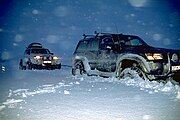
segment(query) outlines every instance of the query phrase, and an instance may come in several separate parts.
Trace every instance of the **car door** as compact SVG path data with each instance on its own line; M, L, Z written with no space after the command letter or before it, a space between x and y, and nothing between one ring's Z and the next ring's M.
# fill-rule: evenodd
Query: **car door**
M116 68L116 58L117 58L115 53L114 52L114 43L111 37L106 37L101 40L98 54L98 70L105 72L114 72Z
M93 71L96 67L97 69L98 61L97 63L98 59L98 53L99 43L99 39L93 38L94 39L90 39L87 46L87 53L86 51L85 55L88 60L90 66Z

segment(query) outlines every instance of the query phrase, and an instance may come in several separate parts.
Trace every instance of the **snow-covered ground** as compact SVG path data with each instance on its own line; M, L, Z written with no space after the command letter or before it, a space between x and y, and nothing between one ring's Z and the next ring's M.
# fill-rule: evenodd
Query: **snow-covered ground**
M8 72L1 73L0 88L0 120L180 120L180 86L174 83L170 82L165 84L153 81L151 82L140 79L141 78L133 79L128 78L119 80L115 78L105 78L94 76L71 76L71 67L64 67L60 70L47 71L47 70L20 71L16 69Z
M130 34L139 36L150 45L157 47L179 49L180 43L180 23L179 0L89 0L43 0L40 2L37 0L21 0L21 2L13 0L0 0L0 67L5 66L5 72L0 72L0 120L180 120L180 86L171 81L164 84L162 83L145 81L139 78L133 79L128 78L119 80L115 78L106 78L91 76L71 76L71 67L64 67L60 70L48 71L39 70L31 71L18 71L18 62L13 60L21 57L27 45L33 42L39 42L56 54L60 56L62 61L71 62L71 58L78 41L80 40L82 34L90 34L94 31L112 33L117 33Z

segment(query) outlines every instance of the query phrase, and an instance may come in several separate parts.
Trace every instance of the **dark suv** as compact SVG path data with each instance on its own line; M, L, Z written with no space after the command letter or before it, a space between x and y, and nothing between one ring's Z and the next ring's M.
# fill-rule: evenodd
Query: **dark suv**
M116 34L102 33L100 34L98 33L94 35L82 35L85 37L81 40L80 40L73 55L72 74L74 75L79 74L96 75L108 77L116 77L121 78L128 77L135 78L137 75L145 79L153 80L158 79L166 79L172 77L180 80L179 73L180 75L180 50L173 50L169 49L159 48L152 47L145 43L140 37L132 35Z

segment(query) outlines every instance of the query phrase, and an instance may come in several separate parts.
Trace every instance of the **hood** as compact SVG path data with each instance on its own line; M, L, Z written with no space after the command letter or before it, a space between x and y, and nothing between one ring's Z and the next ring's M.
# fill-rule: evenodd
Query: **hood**
M126 47L122 50L125 52L130 52L130 51L134 53L167 53L171 54L175 53L179 55L180 55L180 50L169 49L163 48L158 48L150 46L132 46L130 47Z
M123 47L125 48L121 51L119 52L127 53L131 53L138 54L142 56L146 56L144 55L150 53L150 54L159 53L163 55L163 59L166 61L168 61L168 56L172 62L175 63L179 63L180 61L180 50L169 49L163 48L157 48L150 46L129 46L131 47L127 46L129 47Z

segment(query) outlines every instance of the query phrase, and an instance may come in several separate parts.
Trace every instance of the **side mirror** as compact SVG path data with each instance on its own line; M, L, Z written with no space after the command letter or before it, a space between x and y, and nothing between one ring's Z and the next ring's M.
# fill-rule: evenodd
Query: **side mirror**
M51 53L49 54L53 55L55 54Z

